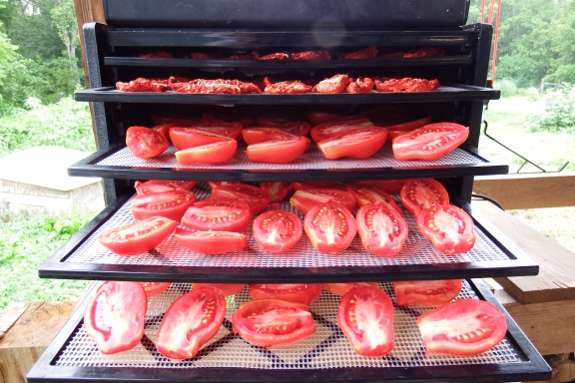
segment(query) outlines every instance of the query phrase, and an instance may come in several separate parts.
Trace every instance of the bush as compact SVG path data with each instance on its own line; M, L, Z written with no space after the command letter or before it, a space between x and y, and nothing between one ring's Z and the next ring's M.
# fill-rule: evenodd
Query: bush
M545 92L543 99L545 103L544 111L528 117L526 121L527 128L531 131L546 131L556 133L575 133L575 85L571 85L564 83L558 89Z
M512 80L508 79L504 79L502 80L498 80L494 82L494 88L500 90L501 92L502 97L511 97L517 95L517 87L516 83Z
M534 102L539 100L539 91L535 88L529 88L526 93L528 100Z

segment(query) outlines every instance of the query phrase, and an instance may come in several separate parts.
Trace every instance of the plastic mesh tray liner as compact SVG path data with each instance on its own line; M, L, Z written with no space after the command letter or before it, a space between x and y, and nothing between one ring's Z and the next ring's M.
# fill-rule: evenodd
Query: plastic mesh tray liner
M417 229L415 217L405 210L403 214L409 229L409 234L401 252L396 257L378 257L365 252L358 235L353 241L350 247L335 254L323 254L315 251L305 233L297 244L290 250L280 255L271 254L261 249L253 237L250 225L245 232L248 236L248 247L240 251L219 255L207 255L195 252L181 245L171 235L151 252L137 256L126 257L113 254L98 242L99 235L112 229L135 221L130 211L130 199L106 222L82 243L64 262L142 265L205 267L259 267L264 268L299 267L304 268L358 266L380 266L397 265L466 263L492 261L509 261L509 257L503 252L479 229L475 228L476 243L470 252L457 255L445 255L438 252L428 240ZM280 203L280 208L295 213L303 220L303 215L291 206L287 200ZM199 200L208 198L209 191L197 186L194 190Z
M104 355L98 351L94 341L86 334L82 323L54 363L58 366L83 367L123 367L188 368L231 367L269 369L316 369L346 367L409 367L495 363L515 363L523 361L506 337L494 348L479 355L467 357L443 355L426 356L425 351L416 322L416 317L430 309L415 307L404 308L394 307L394 333L395 343L393 351L387 356L380 358L369 358L356 355L348 341L337 325L337 310L340 297L324 291L319 299L309 307L315 319L316 333L310 337L293 345L266 349L250 345L237 335L232 334L231 316L238 306L251 299L246 288L228 300L226 319L215 337L199 351L194 358L181 361L169 360L158 353L154 344L159 326L168 307L176 298L190 290L190 284L173 284L167 291L150 299L146 316L145 335L141 343L132 350L113 355ZM479 299L465 280L462 290L457 299L466 298ZM379 286L394 300L392 283L380 283Z
M118 166L156 168L173 168L203 170L238 170L267 171L272 170L293 171L314 169L337 170L371 169L400 168L440 167L444 166L483 164L487 162L464 150L458 148L445 156L433 161L398 161L393 156L391 144L387 144L372 157L360 160L352 159L327 160L315 146L291 163L283 164L268 164L251 162L244 152L247 146L240 144L234 158L226 164L218 165L207 165L203 164L185 165L178 164L175 156L176 148L172 146L161 155L155 158L145 160L135 157L127 147L121 149L96 163L96 165L109 166Z

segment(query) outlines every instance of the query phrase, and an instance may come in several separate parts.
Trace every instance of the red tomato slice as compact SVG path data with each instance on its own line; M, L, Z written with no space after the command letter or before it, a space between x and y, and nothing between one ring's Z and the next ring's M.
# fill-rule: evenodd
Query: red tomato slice
M135 196L131 202L131 212L136 220L142 220L156 216L162 216L176 221L180 220L186 211L196 200L196 195L188 191L180 189L169 192Z
M259 187L271 196L271 202L279 202L283 200L292 190L293 186L291 182L261 182Z
M231 140L195 147L176 152L176 158L179 164L184 165L188 165L197 163L208 164L222 164L231 160L235 155L237 147L237 141L229 139Z
M318 143L318 148L327 160L334 160L345 157L360 159L371 157L383 147L387 139L387 129L375 127L373 128L368 128L352 131L338 138L332 139L328 138Z
M173 302L166 312L159 329L156 344L158 351L167 358L180 360L194 357L202 345L211 339L216 334L224 319L226 308L226 302L224 296L220 290L214 287L203 287L183 295Z
M475 299L458 299L453 303L445 305L421 315L417 318L417 322L427 354L474 355L487 351L499 343L505 336L507 329L505 316L491 303Z
M183 123L178 126L189 128L192 128L215 134L236 140L241 136L241 131L243 127L241 123L237 123L215 122L214 123L206 122L200 121L202 122L197 122Z
M163 134L155 130L146 127L136 126L131 126L126 132L126 144L129 150L137 157L143 159L148 159L161 155L169 146L169 142Z
M220 123L224 122L229 123L240 123L244 129L245 128L255 125L256 121L255 118L244 115L241 113L202 113L202 121L208 123Z
M152 180L144 182L136 181L134 186L138 195L143 195L173 191L177 189L182 189L190 191L197 183L197 181L170 180L169 180Z
M432 118L431 115L420 119L398 124L387 124L381 125L390 130L408 132L422 127L431 123Z
M179 150L183 150L200 146L211 144L229 140L229 138L222 135L193 128L172 128L170 131L170 138L175 147Z
M381 357L390 353L394 346L394 333L393 329L394 313L392 301L384 291L376 287L365 286L354 288L344 295L340 302L338 309L338 322L342 331L349 340L355 352L359 355L373 357Z
M350 129L358 129L369 126L373 126L373 124L368 117L364 116L353 115L334 120L314 126L310 132L312 138L314 142L318 143L333 136L341 131L347 131Z
M378 190L377 188L358 185L348 185L346 190L354 196L357 205L361 207L362 206L370 204L376 204L382 202L386 203L390 205L401 215L403 211L397 204L394 198L384 190Z
M147 308L147 300L145 290L138 282L108 281L99 287L96 293L90 300L85 310L84 323L84 328L96 343L99 350L105 354L112 354L132 349L141 341L144 333L144 319Z
M312 126L313 126L338 119L344 117L344 113L337 113L322 111L311 111L306 114L308 119Z
M391 194L395 194L399 193L403 186L407 181L407 179L403 179L399 180L378 180L360 181L356 182L360 185L371 187L379 190L383 190Z
M176 126L176 123L172 122L168 122L170 123L165 123L160 125L154 126L152 129L159 132L168 140L170 140L170 137L169 132L171 128Z
M362 241L362 244L366 251L377 256L394 256L400 252L408 234L408 227L401 215L390 205L383 202L379 202L381 203L365 205L360 208L357 213L357 228Z
M250 145L261 143L269 141L284 140L296 138L297 136L286 132L276 128L264 127L253 127L255 128L242 129L242 136L245 142Z
M295 139L269 141L257 144L249 145L245 151L250 161L264 163L287 163L295 160L305 152L310 143L308 139L304 137L299 137Z
M300 239L302 235L302 225L299 217L292 213L282 210L271 210L261 214L255 219L252 227L255 240L266 251L272 253L281 253L286 251L293 247Z
M242 284L220 283L192 283L192 288L195 290L208 286L211 286L217 288L222 292L224 296L228 296L233 295L241 291L247 284Z
M352 194L343 190L333 189L329 189L317 189L299 190L294 193L290 200L290 204L304 214L306 214L315 206L329 202L340 204L352 212L356 208L355 200Z
M459 278L458 280L435 280L411 281L393 282L396 306L405 306L412 305L424 307L431 307L443 305L452 301L460 292L462 286L462 282Z
M305 121L295 121L275 120L267 118L262 118L258 117L258 121L262 127L267 127L274 128L282 131L286 133L301 137L306 136L310 131L311 127L309 123Z
M422 209L430 209L434 204L449 205L449 196L447 191L443 185L434 179L427 178L425 179L412 179L407 181L402 188L400 192L400 198L404 207L417 217Z
M346 190L346 185L340 182L323 181L309 182L302 182L296 181L292 183L293 187L296 191L299 190L307 190L325 188L342 190Z
M451 205L439 205L437 204L428 209L424 209L417 217L417 225L420 231L427 239L431 241L436 249L445 254L458 254L466 252L473 248L475 241L473 221L469 215L461 209Z
M201 253L211 255L223 254L238 251L247 247L247 236L240 233L224 231L201 231L193 232L182 230L177 230L174 236L179 243L192 250Z
M418 129L414 130L396 138L393 142L392 146L394 157L398 160L413 160L417 159L424 160L435 160L449 153L466 141L469 134L469 129L459 124L443 122L443 123L430 124Z
M304 229L313 246L318 252L325 253L331 253L346 249L351 243L356 234L357 230L355 220L353 216L349 210L339 204L329 202L326 204L320 204L315 206L305 215L304 224Z
M354 283L325 283L324 288L329 292L335 295L344 296L347 292L356 287L372 286L376 286L378 282L356 282Z
M128 256L143 254L153 249L157 246L176 229L177 221L162 217L152 217L150 218L113 229L99 236L99 242L105 247L112 252L119 255Z
M271 197L260 188L250 185L239 183L222 183L213 190L209 199L217 198L232 199L238 199L248 204L253 215L257 215L266 209L271 202Z
M250 296L254 299L272 298L290 302L304 304L308 306L317 300L321 294L323 288L323 284L249 284L249 290Z
M315 327L312 316L308 308L305 304L294 303L276 299L259 299L246 302L241 305L237 311L232 315L232 320L234 331L250 344L261 347L267 347L287 345L295 343L312 335L315 331Z
M169 288L171 284L171 282L138 282L144 289L147 298L160 294Z
M240 232L246 229L251 221L252 217L249 206L241 200L223 199L212 198L206 201L198 201L193 206L189 207L182 218L181 225L201 231L227 231Z

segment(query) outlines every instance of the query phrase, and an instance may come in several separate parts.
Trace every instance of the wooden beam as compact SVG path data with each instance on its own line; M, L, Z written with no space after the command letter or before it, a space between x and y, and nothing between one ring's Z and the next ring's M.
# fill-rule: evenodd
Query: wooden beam
M85 75L86 88L89 88L88 74L87 70L83 31L83 24L91 22L97 22L105 24L105 21L103 5L101 0L74 0L74 3L76 14L82 59Z
M575 206L575 174L570 174L558 173L556 174L541 174L476 177L474 181L473 192L479 194L487 196L496 200L506 209L519 209Z

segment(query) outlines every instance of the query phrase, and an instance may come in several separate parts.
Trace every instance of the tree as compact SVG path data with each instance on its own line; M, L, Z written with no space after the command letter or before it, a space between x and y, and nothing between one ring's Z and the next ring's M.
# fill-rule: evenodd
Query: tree
M75 61L76 57L75 51L78 44L78 31L73 0L54 0L54 6L51 10L50 13L53 23L59 31L59 35L66 47L68 58Z

